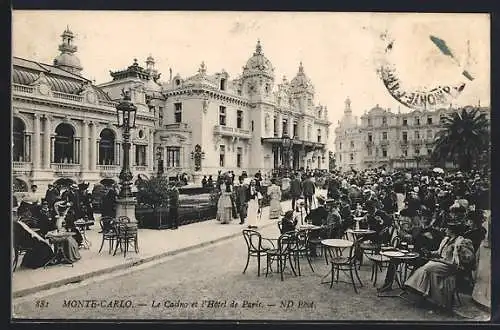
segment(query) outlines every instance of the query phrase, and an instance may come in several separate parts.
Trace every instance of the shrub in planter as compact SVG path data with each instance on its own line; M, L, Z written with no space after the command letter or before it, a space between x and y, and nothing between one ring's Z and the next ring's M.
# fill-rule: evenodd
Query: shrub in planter
M153 228L157 229L166 228L168 224L168 198L169 192L168 183L168 179L164 177L153 177L148 180L143 180L138 188L136 195L137 200L136 217L138 219L140 228Z

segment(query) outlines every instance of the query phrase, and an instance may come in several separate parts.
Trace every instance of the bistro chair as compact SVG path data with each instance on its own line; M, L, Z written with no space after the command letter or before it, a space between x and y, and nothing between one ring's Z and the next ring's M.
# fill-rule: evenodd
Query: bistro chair
M359 246L360 250L361 250L359 268L363 265L364 256L367 256L370 260L369 256L377 255L380 250L381 245L389 244L394 233L396 227L391 226L385 228L381 231L379 235L383 237L380 243L370 242L361 242Z
M298 275L301 276L300 259L301 256L305 256L307 260L312 272L314 272L314 270L311 263L310 252L309 236L307 231L298 231L294 233L296 241L292 248L292 252L294 255L295 266L296 266L298 271Z
M377 282L378 272L382 272L384 268L387 268L390 260L390 258L380 254L380 250L376 251L378 252L366 256L372 262L371 275L371 281L373 281L373 286L376 286ZM400 240L398 236L394 236L391 240L391 244L389 244L393 247L397 247L399 244Z
M109 254L111 254L113 250L114 244L117 240L117 234L115 224L115 220L113 217L107 216L103 216L99 221L102 232L102 240L100 248L98 252L99 253L100 253L104 245L105 241L109 241Z
M272 241L268 239L262 237L260 233L257 231L246 229L245 228L242 232L244 238L247 246L247 259L245 267L242 273L245 273L249 264L250 258L252 257L257 259L258 269L258 276L260 276L261 258L266 256L267 252L270 248L268 247L263 247L262 242L266 241L270 243L272 248L274 249L274 245Z
M267 277L273 261L277 262L277 269L280 274L281 280L282 282L284 279L283 274L288 260L291 270L296 277L297 275L293 266L292 257L294 249L296 249L297 240L295 231L282 234L278 239L277 244L277 248L273 249L268 249L266 252L267 259L266 276Z
M115 255L119 246L121 250L124 254L124 259L129 250L129 246L133 244L134 249L137 254L139 252L138 243L138 231L137 224L131 223L129 218L125 216L119 216L115 224L116 236L116 245L115 250L113 255Z
M356 294L358 293L357 286L354 276L355 274L360 287L364 286L363 285L359 277L357 264L356 251L359 247L359 242L355 241L352 246L348 248L348 252L346 256L342 253L335 254L334 256L330 256L331 272L331 277L330 288L333 288L334 276L337 284L339 281L339 275L340 271L343 271L345 275L348 270L349 272L350 282L345 282L352 284Z

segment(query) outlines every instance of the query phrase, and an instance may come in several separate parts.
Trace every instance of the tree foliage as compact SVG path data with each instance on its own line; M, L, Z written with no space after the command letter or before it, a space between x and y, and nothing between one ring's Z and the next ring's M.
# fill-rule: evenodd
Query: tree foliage
M155 177L146 180L142 179L139 185L138 183L137 201L141 204L147 205L153 208L160 207L168 205L169 191L169 182L167 177L161 176Z
M432 158L434 162L442 164L448 161L456 162L462 170L469 170L484 157L481 157L490 149L490 144L489 121L484 113L481 113L478 108L466 107L456 111L443 119L442 124L443 128L436 136Z

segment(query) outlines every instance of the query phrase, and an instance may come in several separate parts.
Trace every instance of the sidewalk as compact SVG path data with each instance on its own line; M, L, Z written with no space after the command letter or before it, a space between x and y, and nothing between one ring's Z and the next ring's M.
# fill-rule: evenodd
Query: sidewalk
M120 249L115 256L108 253L109 245L105 242L102 251L98 253L101 243L102 234L97 233L101 230L97 223L86 234L87 238L92 244L90 249L80 249L81 259L75 263L73 267L66 265L56 265L34 269L18 268L12 275L12 290L13 298L21 297L40 291L62 286L71 283L82 281L91 277L129 268L143 263L208 245L241 235L241 231L247 228L246 224L241 226L236 218L229 224L223 225L214 219L202 222L181 226L176 230L139 229L138 239L139 243L139 254L132 250L128 252L125 259L123 253L119 254ZM264 207L262 217L259 221L259 228L275 225L276 220L268 220L268 207ZM282 202L283 210L291 209L291 201Z

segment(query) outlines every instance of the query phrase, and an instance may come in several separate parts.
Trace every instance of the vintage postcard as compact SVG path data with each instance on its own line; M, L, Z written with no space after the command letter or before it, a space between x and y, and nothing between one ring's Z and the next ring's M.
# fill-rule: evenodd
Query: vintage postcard
M490 113L490 14L446 13L142 11L13 11L12 39L12 319L17 320L163 320L440 321L489 321L491 300Z

